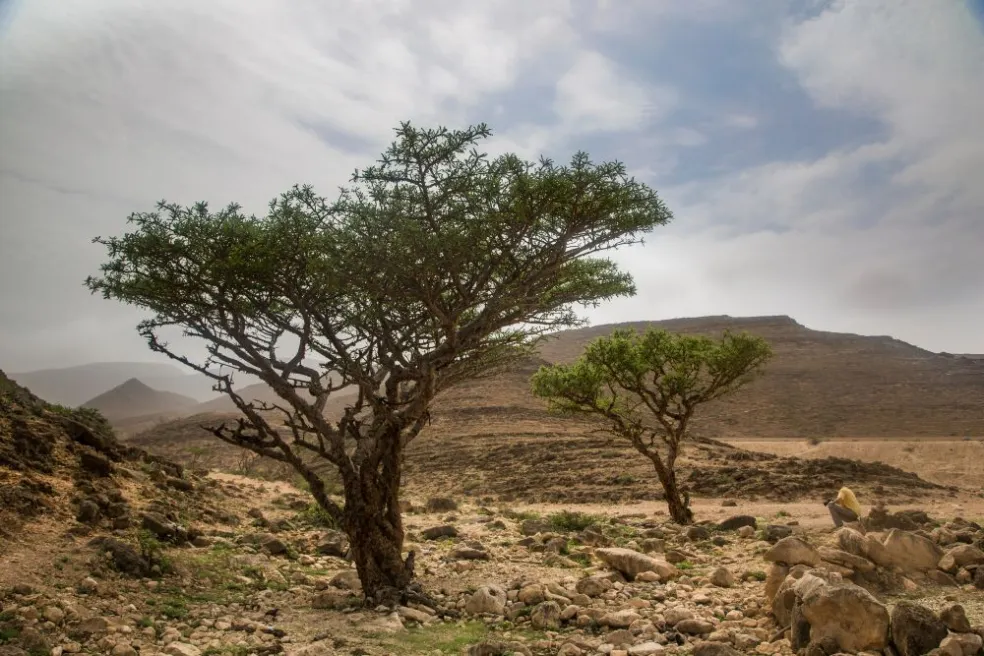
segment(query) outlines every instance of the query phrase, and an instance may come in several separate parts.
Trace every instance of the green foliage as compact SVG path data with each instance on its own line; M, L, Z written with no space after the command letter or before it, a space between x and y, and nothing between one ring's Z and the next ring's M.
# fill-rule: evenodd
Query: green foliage
M575 363L544 366L532 378L532 392L548 401L551 410L569 414L596 416L607 422L612 432L627 440L641 453L651 460L664 490L671 516L677 523L686 524L692 522L692 513L676 482L675 463L697 407L733 393L750 380L772 355L771 349L764 339L744 333L734 334L727 331L721 339L651 329L641 334L630 330L620 330L591 342Z
M591 526L601 523L604 519L597 516L577 511L570 511L564 510L547 516L547 520L552 528L559 531L573 532L583 530Z
M689 561L684 560L684 561L677 563L676 567L681 570L690 570L694 569L694 564Z
M749 381L753 375L771 356L771 349L764 339L744 333L727 333L719 340L697 335L676 334L663 330L650 329L641 334L628 330L615 331L611 336L600 338L589 344L584 353L575 363L543 366L534 377L532 383L534 395L548 399L553 408L564 412L600 415L632 427L643 425L641 415L648 412L663 424L689 417L696 406L731 394Z
M20 630L16 627L8 626L6 627L0 627L0 645L14 641L20 634Z
M165 551L165 545L152 533L146 529L142 529L137 532L137 540L140 554L151 567L157 567L162 574L170 573L173 569L171 562L167 557Z
M302 510L298 514L298 519L303 522L311 526L335 529L339 528L337 520L329 513L317 503L311 502Z
M492 131L483 124L461 130L421 129L404 122L377 163L356 173L334 201L320 196L310 186L295 186L271 202L265 216L245 215L236 203L214 211L204 201L187 207L161 201L155 211L131 214L129 233L94 240L106 248L108 259L85 283L92 293L140 308L152 315L137 326L150 347L208 376L237 404L242 420L210 428L217 438L287 464L300 473L336 521L347 511L328 498L316 464L332 463L346 485L346 495L379 496L376 504L351 504L378 519L398 510L403 449L427 425L430 405L439 392L467 379L487 375L530 355L538 341L551 331L580 324L576 309L634 293L634 281L606 256L612 249L640 242L643 235L671 220L672 215L652 189L630 177L620 162L593 163L585 152L576 153L565 166L546 159L529 163L512 154L491 158L476 148ZM269 385L280 399L276 405L250 403L234 391L233 373L249 373ZM344 409L328 422L323 411L330 395L343 388L354 388ZM188 344L195 339L205 342L204 359L187 355L204 351ZM184 338L169 344L162 334L178 330Z

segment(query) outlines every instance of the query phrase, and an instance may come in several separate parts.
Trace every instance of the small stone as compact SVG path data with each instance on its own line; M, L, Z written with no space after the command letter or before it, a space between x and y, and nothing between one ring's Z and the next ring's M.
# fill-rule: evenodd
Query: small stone
M435 540L448 537L458 537L458 530L452 525L441 525L425 529L420 533L424 540Z
M735 583L735 577L731 571L724 567L719 567L711 573L709 579L711 584L718 587L727 588L733 587Z
M60 623L65 619L65 614L63 610L56 606L49 606L44 609L43 616L45 619L56 624Z
M329 582L329 585L338 588L349 590L357 590L361 589L361 583L359 579L357 571L353 570L345 570L335 575Z
M689 635L701 635L710 633L714 627L712 623L706 620L696 619L688 619L677 623L674 628L679 632Z
M529 617L533 628L542 630L547 629L558 629L560 626L560 618L561 610L556 601L546 601L536 606Z
M197 647L191 644L182 642L172 642L165 647L164 652L169 656L201 656L201 650Z

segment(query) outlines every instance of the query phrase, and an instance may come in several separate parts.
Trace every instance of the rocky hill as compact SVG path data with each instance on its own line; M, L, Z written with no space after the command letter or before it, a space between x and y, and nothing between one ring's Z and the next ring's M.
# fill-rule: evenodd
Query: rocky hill
M121 498L120 490L125 479L133 481L136 476L129 468L143 464L166 471L172 476L180 476L181 466L118 441L107 421L97 411L90 409L73 409L47 403L0 372L0 550L3 538L11 538L25 521L46 515L63 519L75 515L85 518L117 518L123 515L111 509Z
M183 414L199 404L195 399L171 392L160 391L152 388L135 378L131 378L122 384L83 403L81 407L97 410L111 422L136 417L151 415L176 415Z

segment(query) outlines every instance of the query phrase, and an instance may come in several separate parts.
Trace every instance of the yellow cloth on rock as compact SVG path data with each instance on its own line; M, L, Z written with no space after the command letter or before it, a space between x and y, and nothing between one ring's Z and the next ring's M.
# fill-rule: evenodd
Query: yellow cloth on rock
M860 518L862 514L862 509L853 491L846 487L842 487L839 491L835 503L851 510Z

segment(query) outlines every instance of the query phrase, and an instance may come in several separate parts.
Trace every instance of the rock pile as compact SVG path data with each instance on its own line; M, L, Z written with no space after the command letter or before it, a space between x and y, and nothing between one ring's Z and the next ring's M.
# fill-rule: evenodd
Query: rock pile
M959 519L930 531L889 528L887 532L867 532L862 528L842 527L836 534L838 548L816 547L800 537L789 536L778 541L763 557L772 564L766 580L765 596L777 624L784 629L793 650L806 649L807 656L821 656L844 652L854 653L892 648L901 656L921 656L930 652L958 656L972 656L981 650L984 626L971 627L961 606L953 604L938 615L929 608L905 601L890 609L872 593L887 590L917 591L921 584L976 586L984 590L984 552L980 547L984 532L978 524Z

